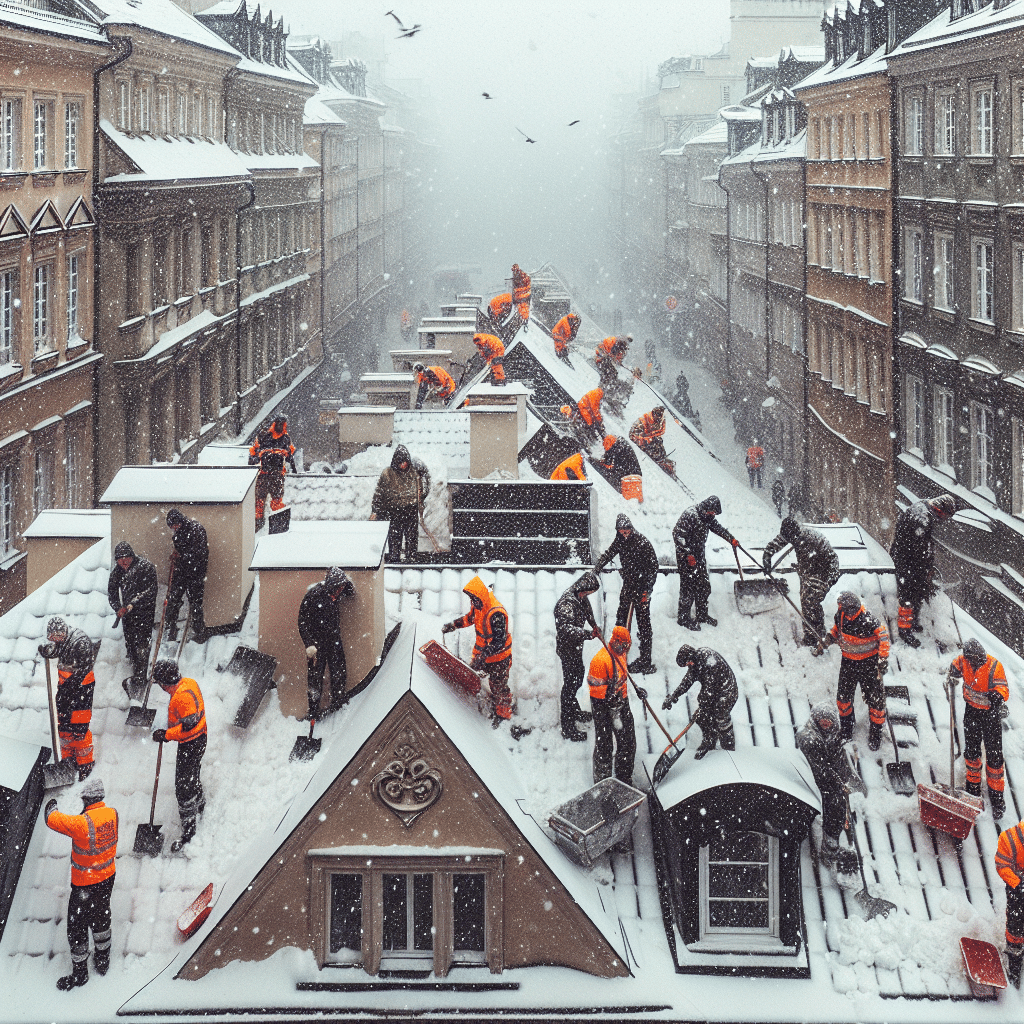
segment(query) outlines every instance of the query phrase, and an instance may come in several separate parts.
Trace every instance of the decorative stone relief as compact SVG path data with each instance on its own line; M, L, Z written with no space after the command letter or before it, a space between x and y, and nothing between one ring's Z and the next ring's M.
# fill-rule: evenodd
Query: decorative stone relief
M420 814L436 802L441 795L443 787L441 775L436 769L432 768L411 743L412 736L407 736L395 749L396 757L387 764L383 770L373 777L371 784L373 793L379 801L400 818L406 827L410 826Z

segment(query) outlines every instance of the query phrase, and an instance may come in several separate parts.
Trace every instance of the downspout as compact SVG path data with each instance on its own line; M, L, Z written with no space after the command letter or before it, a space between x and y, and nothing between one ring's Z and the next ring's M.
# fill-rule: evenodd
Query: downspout
M94 70L92 96L93 143L91 185L92 212L95 218L98 208L98 186L100 143L99 111L100 105L100 74L121 64L132 55L133 45L131 37L127 37L125 50L108 62ZM98 461L100 448L98 419L100 404L99 368L93 373L92 388L93 409L92 424L92 502L94 507L98 506L100 477ZM92 290L93 319L92 342L94 349L99 349L100 291L98 286L101 246L94 228L93 239L93 257Z
M241 363L241 315L240 311L241 295L241 214L256 203L255 184L250 180L241 183L250 195L247 202L236 208L236 242L235 246L236 264L236 287L235 338L236 350L235 381L236 385L235 432L236 436L240 435L242 430L242 413L241 408L242 386Z
M727 197L726 214L726 303L727 331L725 351L726 359L726 380L731 382L731 336L732 330L731 305L731 195L723 183L722 175L720 167L718 178L718 185L725 193Z

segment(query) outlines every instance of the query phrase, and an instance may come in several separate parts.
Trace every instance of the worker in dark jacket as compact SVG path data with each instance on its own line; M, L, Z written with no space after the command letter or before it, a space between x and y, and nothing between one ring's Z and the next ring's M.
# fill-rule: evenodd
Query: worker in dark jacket
M601 637L589 598L600 587L597 575L587 571L566 590L555 604L554 613L556 632L556 653L561 661L563 682L561 692L561 729L563 738L576 742L585 740L587 735L578 729L577 722L589 721L593 715L582 710L577 700L577 692L584 679L583 646L587 639Z
M307 657L307 678L308 720L319 719L325 670L330 672L330 711L336 710L346 704L346 666L338 602L342 596L355 596L355 588L351 581L339 567L329 569L323 582L311 585L307 590L301 602L298 617L298 629Z
M155 663L153 679L169 697L167 729L156 729L152 735L154 741L160 743L171 741L178 743L175 772L175 793L182 829L181 837L172 843L171 852L178 852L195 837L198 819L205 811L205 798L201 780L201 766L207 745L207 725L204 700L198 683L195 679L183 677L174 661L164 659Z
M699 630L702 623L717 627L717 620L708 614L708 605L711 589L705 549L709 530L735 546L740 542L714 517L723 510L718 496L712 495L682 512L672 531L680 580L680 588L676 622L692 630ZM690 614L695 606L695 615Z
M75 758L79 780L87 778L94 768L94 752L91 722L95 684L93 669L95 655L92 641L81 629L69 627L62 617L52 617L47 624L47 643L38 647L39 654L45 658L57 658L58 684L55 699L58 734L61 760Z
M921 631L919 617L921 605L936 593L934 556L932 534L934 526L950 518L956 511L956 502L952 495L943 494L933 498L914 502L898 515L890 554L894 561L899 605L898 618L898 630L901 640L912 647L920 647L920 642L914 634Z
M702 731L702 741L694 756L699 761L719 743L724 750L735 750L735 735L730 714L738 698L738 687L733 671L721 654L709 648L695 648L689 645L682 645L677 653L676 662L687 671L678 687L662 704L666 711L697 682L701 687L697 697L697 709L694 720Z
M1012 985L1020 988L1022 962L1024 958L1024 820L999 834L995 859L996 870L1006 886L1006 915L1005 930L1007 961L1007 978Z
M370 520L389 520L387 560L393 562L414 561L418 548L418 526L422 500L430 489L430 476L426 464L412 457L405 445L397 445L389 467L382 471L372 498Z
M284 479L286 472L286 462L291 468L293 473L298 473L294 459L295 447L291 442L287 429L287 417L283 414L277 414L267 427L258 432L249 452L248 465L259 466L255 496L255 512L256 530L263 528L265 501L269 495L271 511L277 511L284 507Z
M208 636L205 625L203 605L209 558L209 550L205 528L198 521L188 518L175 507L167 513L166 521L173 534L173 551L171 557L171 576L168 589L166 616L167 628L166 638L171 641L177 640L177 619L183 600L187 595L191 614L192 640L203 644Z
M968 638L963 644L963 654L954 659L948 671L948 679L952 685L961 680L965 703L964 722L964 756L967 792L980 797L982 754L982 742L985 748L985 771L989 799L994 819L998 820L1005 812L1004 794L1005 778L1002 744L1002 721L1005 705L1009 695L1007 678L1002 663L988 653L976 638Z
M111 945L111 920L110 901L116 873L115 861L118 837L118 815L116 810L104 804L104 784L98 777L87 781L80 792L83 807L81 815L60 813L56 799L50 799L45 806L45 822L50 829L71 838L71 890L67 913L67 932L72 962L72 974L58 978L57 988L65 992L88 982L89 933L92 932L94 944L94 967L99 975L105 975L109 969Z
M869 707L870 721L868 746L871 751L879 750L882 728L886 721L886 698L882 678L888 670L889 638L887 629L877 618L865 609L857 595L851 591L844 591L838 597L838 608L830 631L812 654L817 656L833 643L839 644L842 653L836 702L841 721L841 734L844 741L851 739L855 722L853 700L858 684Z
M625 514L618 514L616 521L616 538L595 564L593 572L598 573L618 555L620 559L622 581L616 618L616 625L627 626L631 606L635 610L640 651L638 658L628 666L631 671L647 675L656 672L656 667L652 661L652 645L653 637L650 615L650 599L658 574L658 558L649 540L633 528L631 520Z
M628 678L626 660L631 641L630 633L625 626L617 625L613 630L607 646L603 646L591 660L587 679L595 730L595 743L593 755L593 778L595 784L612 775L627 785L631 785L636 751L635 725L628 699ZM643 688L636 687L641 700L646 700L647 694Z
M823 817L822 826L823 837L818 860L826 866L834 865L839 849L839 837L846 825L847 796L855 789L861 789L861 782L850 766L844 752L839 714L834 702L823 701L813 705L808 722L795 734L796 745L808 761L821 796Z
M837 583L841 575L837 555L829 542L821 532L806 526L802 526L791 516L782 521L779 535L765 546L763 554L763 566L766 573L771 570L773 557L788 545L792 545L796 558L800 589L801 609L804 620L803 642L808 646L816 645L825 631L823 601L826 595Z
M152 640L158 587L157 572L153 563L141 556L137 556L128 542L122 541L117 544L114 551L115 564L110 573L108 581L108 601L122 627L133 676L145 677Z
M636 453L627 440L607 434L603 440L604 458L594 463L598 468L605 471L603 475L627 498L636 498L643 503L642 472Z

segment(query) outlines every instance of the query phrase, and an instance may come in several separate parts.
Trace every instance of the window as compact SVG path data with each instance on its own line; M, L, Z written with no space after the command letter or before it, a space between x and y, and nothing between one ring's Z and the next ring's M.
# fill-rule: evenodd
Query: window
M1012 450L1011 454L1012 486L1011 512L1016 515L1024 515L1024 423L1018 417L1012 417Z
M350 856L311 852L314 903L325 907L321 925L314 914L314 943L324 963L361 963L367 971L430 969L442 977L453 964L500 964L502 856L483 854L460 857L413 855Z
M216 104L213 97L207 97L207 116L206 121L207 137L214 139L218 137L216 122Z
M82 505L80 491L80 458L78 433L68 425L66 429L65 458L65 491L68 508L76 508Z
M176 134L185 136L190 135L188 119L188 94L184 92L179 92L177 96L177 117Z
M934 443L933 464L952 474L953 457L954 427L953 407L954 395L951 389L936 386L934 390L933 409L933 439Z
M228 221L225 219L221 219L219 227L219 239L218 272L220 280L225 281L233 277L230 271L229 260L229 253L230 237Z
M993 151L993 91L991 83L977 83L971 88L972 127L971 152L975 155L991 156Z
M128 243L125 247L125 305L124 314L126 318L131 318L140 314L142 306L140 291L141 284L140 273L140 258L139 247L137 243Z
M871 142L870 119L870 112L864 111L862 118L862 141L864 159L868 159L872 156L870 148Z
M740 943L744 946L780 944L778 898L779 894L778 841L762 832L742 832L717 837L700 850L700 941L718 947Z
M170 270L168 253L169 239L167 235L154 236L153 245L152 289L153 289L151 308L157 308L165 305L169 302L170 284Z
M935 151L937 155L955 155L956 137L956 122L955 91L951 89L937 91L935 102L936 135L935 144Z
M52 484L53 476L52 457L50 452L46 450L37 450L34 457L33 476L33 507L36 514L51 507L52 503Z
M993 315L993 246L991 240L977 240L973 240L974 257L974 284L972 304L972 315L975 319L992 323Z
M150 93L149 86L144 86L139 89L138 98L138 106L139 128L140 132L149 132L151 128Z
M921 378L907 374L905 392L905 420L906 436L905 441L907 449L919 456L923 457L924 439L924 384Z
M923 152L923 100L921 94L907 96L905 104L905 131L904 136L905 156L920 156Z
M13 544L14 496L14 467L8 465L0 469L0 554L6 555L11 552Z
M21 99L3 99L0 103L0 171L12 171L20 169L22 165L21 156Z
M16 303L18 299L18 271L8 270L0 273L0 365L6 365L12 362L15 345L16 315Z
M952 235L936 233L934 240L934 265L933 269L934 283L933 305L937 308L949 311L954 311L954 240ZM1024 257L1024 249L1021 256Z
M121 130L127 132L131 132L131 120L130 87L128 81L122 80L118 82L118 124Z
M48 166L49 154L48 135L50 123L49 111L50 102L41 100L34 100L33 142L33 168L37 170L44 169Z
M34 350L37 354L48 349L50 345L50 268L48 264L35 266L33 273L33 330Z
M170 97L167 89L158 89L157 94L157 134L170 135Z
M908 228L905 237L904 268L904 296L912 301L921 302L923 297L923 244L921 230L914 228Z
M67 101L65 105L65 156L64 167L69 168L77 168L79 164L79 136L81 124L81 103L77 101Z
M80 258L78 254L74 254L67 257L67 336L69 341L77 337L79 333L79 262Z
M985 492L984 495L994 501L995 497L992 488L994 481L993 457L994 453L994 418L992 408L977 402L971 401L970 406L971 434L972 439L971 460L971 485L973 489Z

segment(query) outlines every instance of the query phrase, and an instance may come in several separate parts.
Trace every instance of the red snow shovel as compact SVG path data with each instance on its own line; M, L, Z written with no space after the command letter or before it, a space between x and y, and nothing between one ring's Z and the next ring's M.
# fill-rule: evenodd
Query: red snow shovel
M146 856L158 856L162 850L164 838L161 832L162 825L154 824L155 808L162 758L163 742L159 742L158 747L158 752L149 823L141 823L137 826L137 830L133 852Z
M988 942L968 937L960 937L960 947L968 979L973 995L977 998L994 998L998 990L1006 989L1008 984L1000 956L996 947Z
M177 927L183 938L188 938L198 930L211 912L214 887L211 881L202 892L177 919Z

